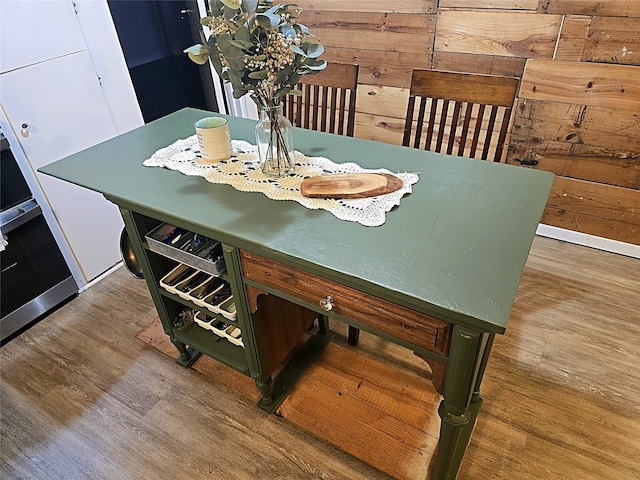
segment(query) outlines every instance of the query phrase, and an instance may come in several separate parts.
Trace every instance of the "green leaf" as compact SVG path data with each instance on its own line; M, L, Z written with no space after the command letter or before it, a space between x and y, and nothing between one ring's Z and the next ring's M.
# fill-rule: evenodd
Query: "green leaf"
M289 78L289 83L292 87L298 84L301 78L302 78L302 74L298 73L296 73Z
M242 4L241 0L220 0L223 5L233 10L239 10L242 5Z
M297 54L302 56L306 56L306 52L296 45L291 45L290 48L290 50Z
M308 64L306 65L310 70L315 71L320 71L326 68L327 64L327 62L323 60L322 60L317 63L312 64Z
M302 36L307 35L309 34L309 30L307 26L298 23L293 25L294 29Z
M233 45L241 49L249 49L252 45L253 44L249 41L248 41L231 40L231 45Z
M234 99L240 98L246 94L247 92L242 81L242 75L238 75L233 71L228 72L230 82L232 86Z
M183 51L183 53L187 53L189 58L195 63L199 65L203 65L208 61L209 55L208 49L202 44L198 44L188 48Z
M248 43L250 47L252 45L251 40L251 38L249 30L246 25L241 25L243 26L238 27L236 31L234 36L237 41Z
M242 0L243 10L248 13L251 14L255 11L258 5L258 0Z
M303 95L303 94L302 90L296 89L291 89L289 93L289 94L297 96L299 96Z
M275 94L275 98L279 98L284 96L290 93L291 92L291 88L289 87L283 87Z
M244 57L243 53L238 55L224 55L225 59L226 59L230 69L239 72L244 71L245 66Z
M306 49L306 56L310 58L317 58L324 53L324 48L322 45L318 44L307 44L308 46Z
M224 69L222 64L220 58L219 54L215 53L215 54L210 54L209 59L215 70L218 75L222 78L226 80L228 80L228 75L223 71Z
M274 14L266 13L260 13L256 14L256 18L262 27L269 30L274 29L279 25L281 20L280 16Z
M237 47L229 34L221 34L218 39L218 47L220 51L229 65L230 69L238 71L244 70L244 54L241 48Z
M209 3L211 8L211 12L208 12L211 16L218 17L222 15L222 4L220 0L211 0Z
M287 84L291 85L289 79L294 72L295 67L292 65L287 65L284 69L279 69L276 73L275 83L284 85Z
M269 14L267 15L274 14L278 14L279 10L281 9L281 5L280 4L276 4L268 9L264 14Z
M209 25L213 19L213 17L209 16L205 16L207 17L202 17L200 20L200 24L204 26L209 26Z
M256 71L249 73L248 77L252 79L263 80L261 79L266 79L268 75L268 70L264 70L260 71Z
M248 90L247 90L242 87L238 88L233 88L233 95L234 99L239 99L241 98L248 93Z
M282 26L281 24L279 31L286 37L295 38L296 36L296 32L294 28L289 24L283 24Z

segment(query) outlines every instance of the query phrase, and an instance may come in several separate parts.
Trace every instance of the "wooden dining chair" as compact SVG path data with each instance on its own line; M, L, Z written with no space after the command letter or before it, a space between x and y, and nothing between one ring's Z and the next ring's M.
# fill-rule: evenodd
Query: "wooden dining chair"
M403 145L452 155L498 162L502 160L512 109L519 83L519 78L432 70L413 69L409 99L404 130Z
M296 88L302 91L302 95L287 95L284 99L283 113L287 116L294 126L325 132L333 133L352 137L354 133L355 113L358 70L358 64L327 63L326 68L316 75L304 75Z

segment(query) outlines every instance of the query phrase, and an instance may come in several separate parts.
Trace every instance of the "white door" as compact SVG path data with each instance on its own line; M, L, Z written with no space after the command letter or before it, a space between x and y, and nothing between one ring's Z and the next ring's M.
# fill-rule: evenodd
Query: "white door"
M9 122L25 153L33 170L103 141L113 137L117 132L88 52L85 50L11 71L0 76L0 83L2 87L0 100ZM122 221L117 208L98 194L36 172L37 178L44 192L87 281L91 280L120 261L119 236L122 226ZM26 136L21 135L22 125L26 125Z

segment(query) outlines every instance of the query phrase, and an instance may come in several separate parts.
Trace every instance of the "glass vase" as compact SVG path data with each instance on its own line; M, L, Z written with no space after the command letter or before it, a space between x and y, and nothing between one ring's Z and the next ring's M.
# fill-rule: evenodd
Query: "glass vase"
M282 105L278 105L271 107L263 107L261 110L261 117L256 125L255 129L258 152L260 163L263 173L272 176L283 176L288 174L294 170L294 152L292 136L292 123L283 115Z

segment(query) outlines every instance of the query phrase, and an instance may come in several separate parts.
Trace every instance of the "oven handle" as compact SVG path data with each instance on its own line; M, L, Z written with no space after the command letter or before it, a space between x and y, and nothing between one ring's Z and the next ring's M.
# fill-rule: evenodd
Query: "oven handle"
M5 235L15 229L32 219L42 214L41 208L37 203L35 199L31 199L0 213L0 229Z

